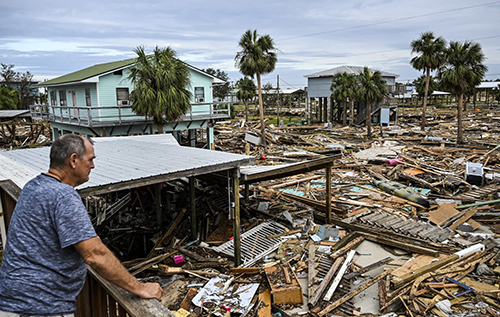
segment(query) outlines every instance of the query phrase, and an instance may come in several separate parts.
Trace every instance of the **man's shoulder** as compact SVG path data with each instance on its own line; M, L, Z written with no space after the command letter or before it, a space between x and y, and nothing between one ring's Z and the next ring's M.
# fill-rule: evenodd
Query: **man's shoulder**
M43 174L41 174L36 177L32 179L25 185L23 189L23 193L30 196L33 195L45 197L51 197L63 195L63 196L72 195L78 195L74 189L74 188L69 185L62 183L50 176Z

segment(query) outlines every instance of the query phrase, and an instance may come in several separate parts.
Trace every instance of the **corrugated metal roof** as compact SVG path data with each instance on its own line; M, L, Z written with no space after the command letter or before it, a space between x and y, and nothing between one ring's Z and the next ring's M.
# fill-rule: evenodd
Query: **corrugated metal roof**
M75 83L93 77L113 71L118 70L131 65L135 63L136 58L129 59L94 65L81 70L76 71L47 81L41 82L36 85L41 87L62 84ZM214 79L214 84L222 84L227 82L219 78L193 66L185 62L181 61L183 63L191 69L195 71L203 74Z
M314 73L307 75L303 77L309 78L326 77L330 77L336 74L337 73L348 73L356 75L362 72L364 68L365 67L355 66L351 66L343 65L345 66L341 66L323 71ZM399 75L383 71L380 71L383 78L384 77L399 77ZM369 69L372 70L374 69Z
M97 192L110 191L134 187L140 181L151 184L161 182L165 180L198 175L235 168L253 162L254 158L250 156L180 146L172 143L172 137L167 135L161 136L154 136L120 137L96 138L94 146L96 155L95 164L95 169L91 172L89 181L76 188L79 192ZM22 188L27 181L33 177L33 171L37 174L48 171L50 147L33 149L26 149L7 151L0 154L2 165L0 172L0 179L10 179ZM4 163L12 166L12 168L3 168ZM16 174L18 170L21 170L22 177ZM23 170L28 169L34 170L27 173Z
M74 82L78 82L83 80L89 78L121 68L135 63L135 58L107 63L99 64L80 70L46 81L37 84L37 86L45 86L59 84Z
M500 84L500 82L483 82L477 86L475 87L478 88L485 89L489 89L498 88Z
M12 118L27 115L25 116L30 117L30 110L0 110L0 118Z

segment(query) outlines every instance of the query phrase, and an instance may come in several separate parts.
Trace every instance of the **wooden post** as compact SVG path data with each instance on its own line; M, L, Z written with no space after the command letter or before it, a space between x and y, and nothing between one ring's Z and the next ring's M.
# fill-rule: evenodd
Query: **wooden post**
M233 222L233 233L234 251L234 255L235 267L241 266L241 252L240 229L240 213L239 192L239 168L234 169L232 174L233 190L234 197L233 198L234 207Z
M189 141L190 147L196 147L196 129L189 129L188 131Z
M326 168L326 224L330 224L331 222L331 189L332 167L330 166Z
M190 200L191 221L191 237L192 241L196 240L197 238L197 220L196 213L195 192L195 178L190 176L189 180Z
M245 191L244 193L245 201L248 201L249 197L249 183L245 183Z
M154 187L155 201L156 219L159 226L161 226L162 222L162 218L161 199L161 184L155 184Z

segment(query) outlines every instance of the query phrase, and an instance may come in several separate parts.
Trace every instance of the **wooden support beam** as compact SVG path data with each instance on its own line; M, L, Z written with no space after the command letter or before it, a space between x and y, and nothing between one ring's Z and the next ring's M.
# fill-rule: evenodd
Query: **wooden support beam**
M155 206L156 216L156 220L159 227L161 227L162 223L162 217L161 198L161 183L159 183L154 185Z
M241 265L241 252L240 229L240 213L239 190L239 168L233 170L231 178L232 178L233 188L233 199L234 204L233 215L233 232L234 254L234 259L236 267Z
M383 244L388 245L412 252L430 255L435 257L439 256L439 252L437 251L422 247L407 243L402 242L382 236L378 236L366 233L363 233L363 235L366 239L377 242Z
M191 223L191 240L194 241L197 239L197 217L196 212L195 191L195 178L193 177L189 177L189 183L190 203Z
M332 172L332 167L328 166L326 169L326 212L325 210L326 216L326 224L330 224L331 222L331 190L332 182L331 184Z

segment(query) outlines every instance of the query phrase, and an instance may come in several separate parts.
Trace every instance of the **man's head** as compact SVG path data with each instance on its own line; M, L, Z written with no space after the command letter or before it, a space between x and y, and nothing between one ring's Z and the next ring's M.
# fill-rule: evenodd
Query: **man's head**
M68 184L75 187L88 181L90 172L94 167L93 159L95 158L94 150L91 142L85 138L75 134L68 134L61 137L54 142L51 148L50 155L50 169L55 170L63 171L67 177Z

